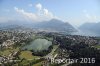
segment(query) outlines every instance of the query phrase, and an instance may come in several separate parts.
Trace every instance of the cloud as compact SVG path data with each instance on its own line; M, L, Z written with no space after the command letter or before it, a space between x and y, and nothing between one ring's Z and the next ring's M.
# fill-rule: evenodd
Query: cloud
M53 18L57 18L58 17L54 16L52 12L51 13L48 9L41 7L43 6L39 3L34 6L38 9L37 12L38 13L33 13L27 12L23 9L20 9L16 7L14 7L14 10L18 13L24 17L28 20L33 20L31 21L38 22L45 21L49 20Z
M37 5L36 3L36 7L38 10L42 10L42 6L39 2Z
M0 16L0 23L8 22L13 20L15 20L9 17L6 17Z
M87 19L91 19L91 15L86 11L88 10L83 10L83 12L85 16Z
M89 13L88 12L87 10L83 10L83 12L85 16L88 20L89 21L96 21L97 20L97 16L93 15Z
M85 14L86 18L91 19L91 16L87 13Z
M38 5L37 3L35 7L38 9L38 15L46 18L43 19L49 19L56 18L56 16L51 12L47 9L42 6L42 4L38 3Z
M30 20L30 19L34 21L37 21L38 20L38 16L37 15L33 13L29 13L25 11L22 9L20 9L16 7L13 8L16 10L17 14L18 13L25 17L25 18Z
M43 11L45 16L49 16L51 19L53 16L53 14L46 9L44 7Z

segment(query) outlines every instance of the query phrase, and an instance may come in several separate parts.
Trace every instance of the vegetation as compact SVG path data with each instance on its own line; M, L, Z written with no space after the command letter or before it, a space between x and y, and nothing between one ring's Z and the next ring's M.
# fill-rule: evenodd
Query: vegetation
M22 59L23 58L28 60L32 60L36 58L39 58L39 56L33 56L31 51L21 51L20 55L18 56Z
M0 51L0 55L4 55L7 56L13 52L19 51L19 48L18 47L16 48L9 47L11 48L3 49L4 50Z
M53 48L52 46L53 45L49 46L48 50L37 51L31 50L33 53L32 54L36 56L44 56L51 52Z
M84 36L85 40L81 40L84 38L82 36L81 39L79 35L78 38L77 37L78 36L73 36L78 39L72 38L74 37L72 36L68 36L68 38L65 37L67 36L55 36L57 35L52 36L48 34L46 35L42 35L41 37L41 33L38 37L38 35L33 35L31 39L23 40L18 43L16 41L15 45L12 46L8 48L4 48L1 52L0 50L0 55L3 56L3 55L7 56L13 52L20 51L20 54L18 56L19 58L15 60L20 60L19 62L13 63L8 63L4 66L12 66L10 65L17 66L42 66L42 63L48 60L42 59L47 57L44 57L47 55L48 56L50 55L51 57L57 55L55 54L59 55L55 58L59 57L63 58L70 58L74 59L73 58L77 59L84 58L95 58L96 62L97 65L100 61L100 49L99 51L100 46L99 44L93 45L88 44L90 43L90 40L88 36L88 40L89 39L86 43L85 41L87 40ZM25 51L20 50L23 45L23 42L25 42L24 45L29 44L29 42L30 42L35 39L37 38L44 38L48 40L53 42L53 46L52 44L48 49L48 50L37 51L31 50L32 51L24 50ZM70 66L92 66L95 64L90 65L92 64L85 64L75 63L77 64L71 64ZM60 66L63 64L50 64L50 66ZM100 40L98 39L97 39L98 41ZM77 61L80 62L80 61L81 60ZM90 38L93 39L95 38ZM92 43L94 43L93 41ZM67 56L68 53L68 57Z
M100 48L100 45L96 45L93 47L97 48Z

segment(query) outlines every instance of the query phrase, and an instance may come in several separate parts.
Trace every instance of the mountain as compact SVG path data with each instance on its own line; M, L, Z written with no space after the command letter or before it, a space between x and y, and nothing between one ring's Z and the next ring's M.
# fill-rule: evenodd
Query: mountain
M100 32L100 22L96 23L86 23L80 26L79 29L85 31L89 31L99 34Z
M67 22L66 23L60 20L56 19L52 19L52 20L40 22L29 22L25 21L27 22L23 21L13 21L2 23L0 24L0 28L13 28L14 26L12 25L15 25L27 27L39 30L43 31L56 32L75 32L76 30L74 27Z
M39 28L40 29L52 31L65 32L73 32L77 30L71 25L67 22L65 24L63 21L55 19L53 19L49 21L41 22L35 25L35 28Z

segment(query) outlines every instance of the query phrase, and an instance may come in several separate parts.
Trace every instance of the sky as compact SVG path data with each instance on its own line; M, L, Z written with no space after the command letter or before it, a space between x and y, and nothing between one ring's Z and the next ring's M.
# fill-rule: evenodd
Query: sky
M6 22L11 20L15 20L30 21L36 22L47 21L51 19L57 19L61 20L65 22L67 22L76 27L77 27L87 22L92 22L90 23L94 22L95 23L100 22L100 12L99 14L100 10L100 0L0 0L0 22Z

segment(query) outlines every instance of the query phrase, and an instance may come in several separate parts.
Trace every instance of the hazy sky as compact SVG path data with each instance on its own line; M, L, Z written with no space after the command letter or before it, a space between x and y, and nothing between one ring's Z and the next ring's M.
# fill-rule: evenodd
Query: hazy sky
M41 22L39 21L49 20L53 18L59 19L69 23L75 26L78 26L86 22L99 22L100 20L99 21L100 17L100 0L0 0L0 22L3 22L11 20L30 20L34 22Z

